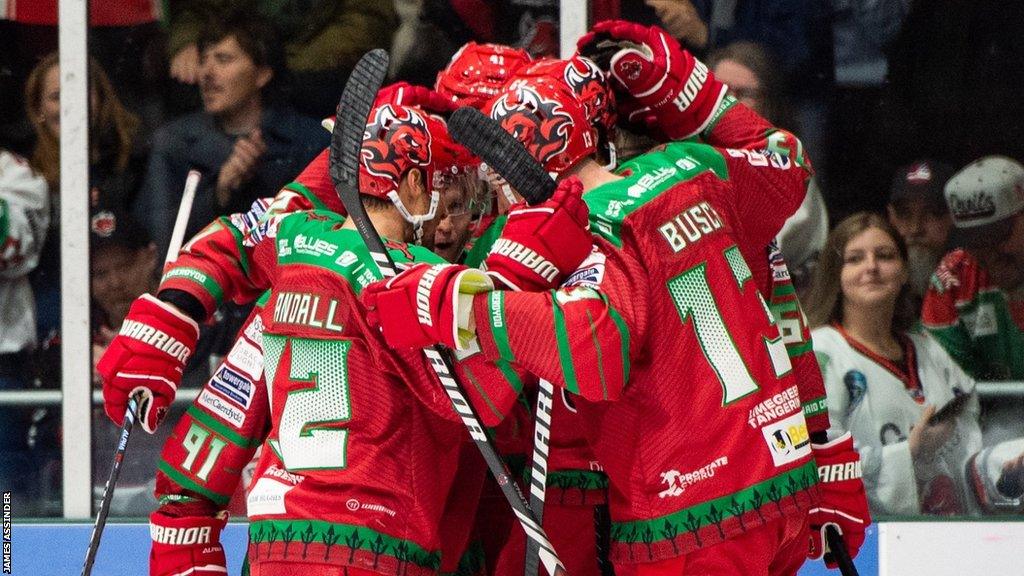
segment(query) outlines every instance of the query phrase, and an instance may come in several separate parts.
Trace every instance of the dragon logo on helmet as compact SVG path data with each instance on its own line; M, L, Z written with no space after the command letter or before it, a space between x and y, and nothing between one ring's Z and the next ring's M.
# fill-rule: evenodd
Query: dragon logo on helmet
M563 108L562 103L542 97L534 87L521 82L513 91L506 92L493 103L490 113L491 118L500 122L503 128L522 142L532 156L545 166L554 158L566 150L568 146L572 118Z
M365 131L361 153L361 158L364 168L372 175L389 179L397 186L407 167L427 167L431 160L431 137L426 120L418 111L404 107L398 109L387 103L376 110Z

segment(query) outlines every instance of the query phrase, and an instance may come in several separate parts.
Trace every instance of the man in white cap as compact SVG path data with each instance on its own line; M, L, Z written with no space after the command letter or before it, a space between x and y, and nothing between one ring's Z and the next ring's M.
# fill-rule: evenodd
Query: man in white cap
M948 253L940 262L925 296L922 312L922 323L968 373L979 379L1024 379L1024 166L1012 159L1000 156L987 156L970 163L949 180L944 191L954 225L953 244L959 247Z

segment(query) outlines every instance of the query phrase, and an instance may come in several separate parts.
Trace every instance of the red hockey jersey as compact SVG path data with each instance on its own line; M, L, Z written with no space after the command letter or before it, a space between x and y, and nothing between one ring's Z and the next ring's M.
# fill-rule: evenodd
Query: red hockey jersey
M777 517L802 511L812 500L816 477L801 400L783 340L758 286L748 261L767 268L765 249L785 220L802 202L810 169L794 136L773 128L742 106L724 110L716 127L736 148L722 149L692 142L673 143L624 165L623 179L585 192L602 257L575 275L575 286L540 294L495 292L475 299L474 310L481 347L487 357L504 359L583 397L577 404L598 460L608 474L614 560L621 562L651 562L708 546ZM510 393L497 386L486 390L492 402L504 402Z

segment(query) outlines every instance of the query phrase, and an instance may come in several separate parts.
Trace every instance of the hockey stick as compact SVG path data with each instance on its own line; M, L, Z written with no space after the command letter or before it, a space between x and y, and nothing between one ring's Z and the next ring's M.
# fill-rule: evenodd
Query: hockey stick
M859 576L859 573L853 562L848 550L839 532L835 527L830 525L825 528L825 535L828 549L834 556L840 571L843 576Z
M461 108L453 113L449 126L452 136L490 166L531 204L546 200L554 192L555 182L517 140L494 121L473 108ZM547 468L554 389L552 383L540 378L536 405L533 449L531 461L530 488L530 507L538 523L542 523L545 503ZM536 541L531 540L527 543L524 567L524 576L538 576L540 553Z
M134 426L141 399L137 394L129 399L122 425L119 442L115 450L112 466L106 482L99 512L95 521L81 576L90 576L105 526L115 487L118 480L128 441ZM165 266L176 259L182 243L193 202L200 178L200 172L191 169L187 175L183 193L165 260Z
M351 74L340 99L330 149L330 174L340 198L382 274L387 278L396 275L394 263L367 215L359 195L358 182L358 167L363 135L376 93L382 83L388 67L387 53L378 48L365 54ZM442 346L433 346L422 350L468 430L529 538L539 543L543 563L550 576L564 576L565 570L515 482L511 479L509 471L491 444L475 411L466 398L447 351Z

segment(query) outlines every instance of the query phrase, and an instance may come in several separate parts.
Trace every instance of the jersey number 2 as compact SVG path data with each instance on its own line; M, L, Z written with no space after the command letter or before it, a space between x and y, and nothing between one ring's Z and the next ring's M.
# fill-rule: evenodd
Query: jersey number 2
M270 442L288 471L319 469L341 469L346 467L347 430L336 427L352 418L348 379L347 358L351 343L343 340L320 340L284 337L264 334L263 341L266 374L273 412L273 387L279 370L287 368L291 385L280 414L277 439ZM290 345L290 366L279 365L285 348Z

